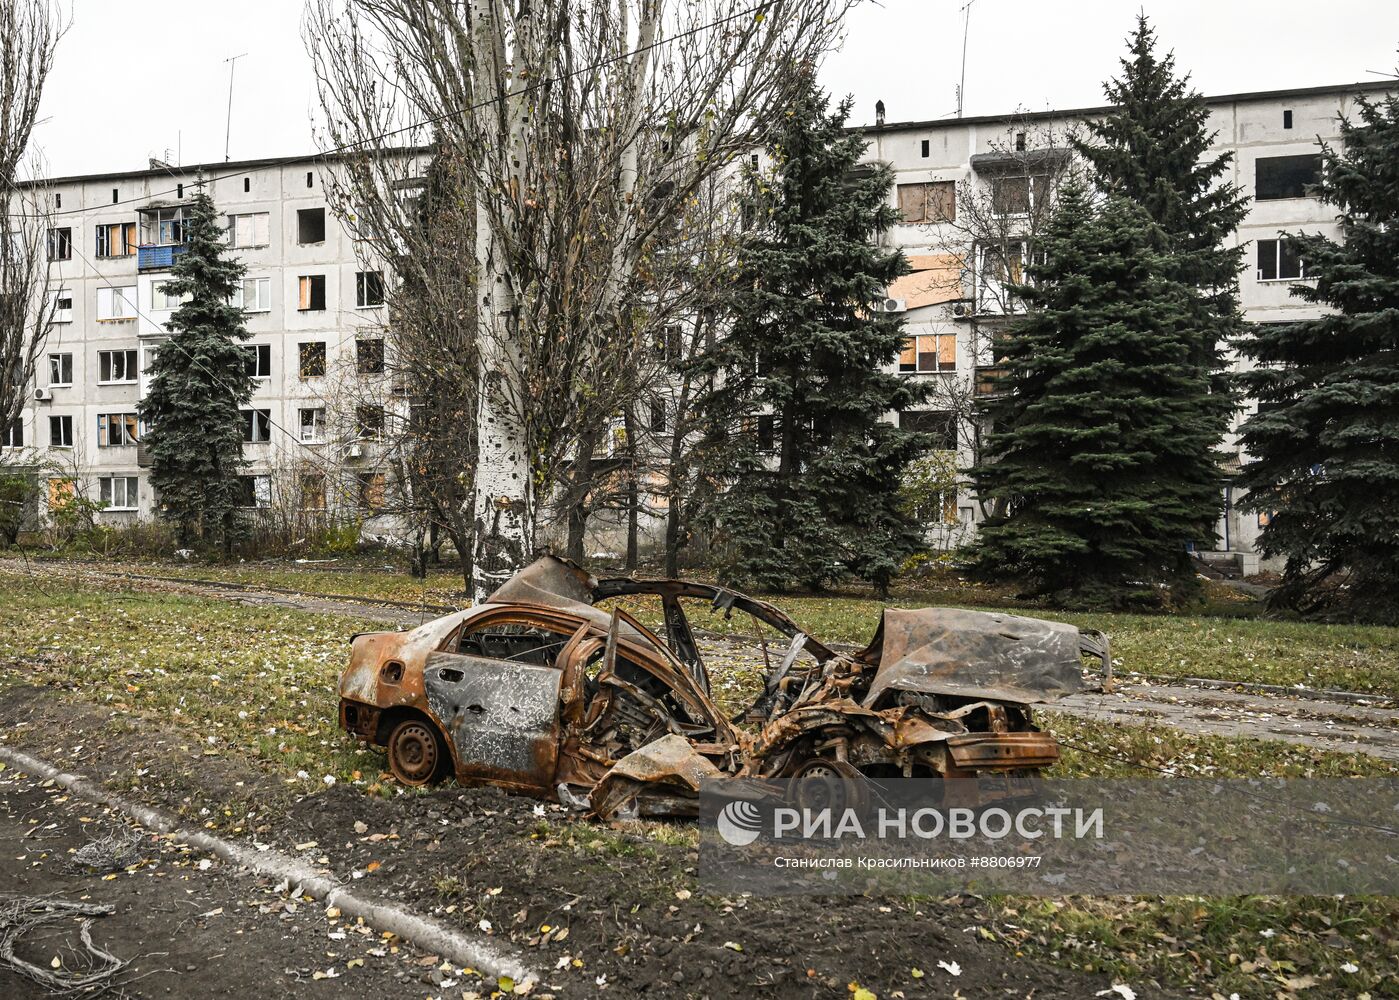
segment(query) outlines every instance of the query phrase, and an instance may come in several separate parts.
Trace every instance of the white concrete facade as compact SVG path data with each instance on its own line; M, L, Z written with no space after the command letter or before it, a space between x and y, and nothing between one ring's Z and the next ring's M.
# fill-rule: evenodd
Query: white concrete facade
M65 231L49 287L69 304L56 317L36 367L31 396L22 416L23 448L12 449L14 457L33 456L53 483L71 475L83 497L109 502L98 523L117 524L152 515L156 503L142 451L125 430L148 384L147 367L176 303L162 299L159 286L170 274L164 258L178 250L179 232L168 224L193 197L201 175L221 214L234 218L234 253L247 266L244 296L250 347L256 348L258 378L251 403L254 439L244 446L252 506L268 506L269 476L283 469L321 478L321 498L308 480L302 500L312 511L353 499L343 484L378 472L373 435L361 442L357 430L335 425L333 394L345 401L344 379L351 378L363 387L349 395L391 403L382 371L362 375L356 370L361 338L370 357L383 336L382 285L363 288L355 246L326 203L324 162L311 157L172 168L58 179L49 182L56 210L53 227ZM99 229L134 225L135 243L103 241ZM302 351L324 352L323 373L301 369ZM304 429L303 410L329 409L317 432Z
M1290 296L1292 261L1277 262L1275 244L1280 231L1337 234L1333 207L1289 189L1286 158L1319 154L1318 140L1335 143L1339 135L1338 119L1353 112L1357 93L1376 97L1394 84L1370 82L1342 86L1233 95L1206 99L1216 140L1212 152L1228 151L1234 155L1229 179L1251 198L1248 216L1235 235L1235 245L1246 247L1240 279L1240 301L1249 322L1277 322L1319 315L1318 309ZM955 364L947 370L911 373L908 377L937 380L936 400L923 409L938 409L937 399L975 399L975 371L991 366L988 332L1005 321L978 299L985 292L974 254L968 265L965 248L972 240L953 222L896 225L883 240L904 250L919 270L890 290L904 312L909 336L955 338ZM1033 155L1036 142L1060 142L1068 129L1108 109L1092 109L907 123L889 123L865 130L870 143L865 159L890 164L898 185L952 182L960 200L968 189L989 186L994 171L978 169L973 159L994 161L995 155ZM1237 553L1245 573L1259 568L1253 545L1259 531L1258 516L1238 511L1232 489L1226 489L1217 550ZM964 417L956 422L959 468L969 466L978 422ZM982 517L973 497L963 487L955 503L960 522L971 526ZM1224 441L1228 465L1243 458L1233 433ZM1260 270L1260 252L1274 263ZM1256 407L1250 401L1234 426Z

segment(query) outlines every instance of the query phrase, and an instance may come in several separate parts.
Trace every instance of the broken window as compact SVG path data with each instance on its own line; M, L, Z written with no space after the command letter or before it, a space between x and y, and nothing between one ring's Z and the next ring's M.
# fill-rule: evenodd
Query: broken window
M187 242L189 238L185 216L185 209L181 208L148 210L141 213L142 221L142 245L172 246Z
M933 450L956 450L957 445L956 424L952 413L946 411L924 410L900 411L899 424L901 429L912 432L930 435L929 448Z
M236 286L230 300L231 304L248 312L270 312L270 277L243 278Z
M486 623L468 625L458 639L457 653L549 667L554 666L557 655L571 637L568 633L552 631L537 625L513 622Z
M48 230L48 240L47 245L48 259L52 261L63 261L70 260L72 255L72 227L61 227Z
M1014 176L996 177L992 179L992 213L997 216L1027 215L1044 205L1050 186L1050 177L1038 174L1029 176Z
M955 221L955 181L949 181L902 184L897 186L899 207L904 224L935 223Z
M271 503L271 478L267 475L238 475L239 494L237 505L241 507L263 509L270 507Z
M24 430L22 418L16 418L11 422L3 427L3 431L0 435L0 447L11 448L24 448Z
M73 321L73 295L70 289L60 289L51 294L51 323L68 323Z
M48 354L49 372L49 386L68 386L72 384L73 370L73 356L71 352L53 353Z
M269 213L264 212L228 215L228 233L230 247L237 248L263 247L269 245Z
M302 379L321 377L325 375L327 358L326 343L322 341L300 342L299 347L299 374Z
M50 439L50 447L57 448L72 448L74 443L73 428L73 417L69 415L51 415L49 419Z
M240 409L239 413L242 427L242 435L244 443L263 443L270 440L272 427L270 416L270 409Z
M102 286L97 289L97 321L127 321L135 319L137 314L136 303L137 286L124 286L114 287Z
M134 476L99 477L99 488L101 501L106 510L136 510L139 505L139 478Z
M136 412L118 413L99 414L97 418L97 447L124 447L135 446L139 440L139 420Z
M309 443L321 443L324 439L324 431L326 411L324 407L304 407L299 409L299 437L302 442Z
M325 476L321 474L310 473L300 475L300 498L302 510L324 510L326 506L326 495Z
M124 257L135 253L137 242L137 226L135 222L98 225L96 231L96 256L100 258Z
M137 350L117 350L99 351L99 382L105 383L114 382L134 382L138 379L137 358Z
M299 298L298 307L299 311L323 311L325 307L325 275L308 275L299 277Z
M359 338L356 342L356 369L359 374L378 374L383 372L385 367L384 342L382 338Z
M1298 254L1296 245L1292 240L1280 239L1257 240L1257 275L1259 281L1286 280L1296 280L1306 277L1304 262Z
M952 371L956 369L956 334L925 334L905 338L899 361L899 371L903 373L918 373Z
M303 245L310 244L316 244L324 242L326 229L325 222L325 208L300 209L297 212L297 221L298 243Z
M385 424L384 410L382 406L368 405L356 406L356 434L362 440L378 440L382 438Z
M358 495L357 500L358 505L361 510L370 512L382 509L384 504L385 478L383 472L368 472L357 474Z
M1307 197L1309 186L1319 183L1321 170L1321 154L1303 154L1277 157L1259 157L1255 163L1255 199L1260 201Z
M367 308L380 306L384 304L384 296L383 273L379 271L361 271L356 274L356 308Z
M271 345L265 344L255 344L253 345L245 345L244 349L247 353L246 374L253 378L271 378Z

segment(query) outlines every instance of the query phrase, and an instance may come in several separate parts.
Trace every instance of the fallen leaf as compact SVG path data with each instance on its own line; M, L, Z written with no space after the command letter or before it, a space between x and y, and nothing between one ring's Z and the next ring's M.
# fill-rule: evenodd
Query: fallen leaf
M913 979L922 979L925 974L921 969L913 967L910 972Z
M724 948L738 952L743 952L743 948L739 943L731 941L726 941L723 945Z

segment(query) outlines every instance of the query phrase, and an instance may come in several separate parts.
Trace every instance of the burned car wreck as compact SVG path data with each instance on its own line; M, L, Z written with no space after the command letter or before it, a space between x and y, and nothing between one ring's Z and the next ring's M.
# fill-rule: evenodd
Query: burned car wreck
M916 776L981 780L945 783L945 788L1000 786L1008 793L1059 758L1056 740L1033 725L1030 707L1081 689L1084 656L1111 664L1105 636L1068 625L1011 615L942 608L885 611L872 643L859 653L838 653L802 631L779 608L720 586L673 580L596 579L572 563L549 555L526 567L482 604L406 631L358 634L340 682L340 724L347 732L387 750L390 771L405 785L425 785L452 775L462 784L490 784L592 810L597 816L695 814L700 781L725 776L761 779ZM699 602L725 616L741 612L782 637L776 645L761 642L762 689L751 705L730 718L716 704L685 602ZM658 635L620 607L610 611L597 606L610 598L659 598L664 623Z

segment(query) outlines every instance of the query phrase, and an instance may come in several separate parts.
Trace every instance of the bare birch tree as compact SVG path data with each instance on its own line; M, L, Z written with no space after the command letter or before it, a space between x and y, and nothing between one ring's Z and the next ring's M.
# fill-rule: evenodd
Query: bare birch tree
M27 162L36 178L43 172L29 144L38 116L44 85L51 70L56 48L68 26L52 0L0 0L0 209L3 213L3 226L0 230L0 426L8 426L18 418L53 314L53 304L49 296L51 198L42 183L26 183L20 174Z
M830 46L850 0L599 0L587 4L570 0L310 0L307 35L313 47L354 39L385 76L378 100L399 102L420 120L432 119L442 138L461 150L475 185L478 384L478 458L475 481L476 593L482 597L527 560L534 549L538 499L551 497L563 467L580 445L637 396L640 360L657 313L655 305L677 286L662 233L708 177L758 145L788 104L806 66Z

